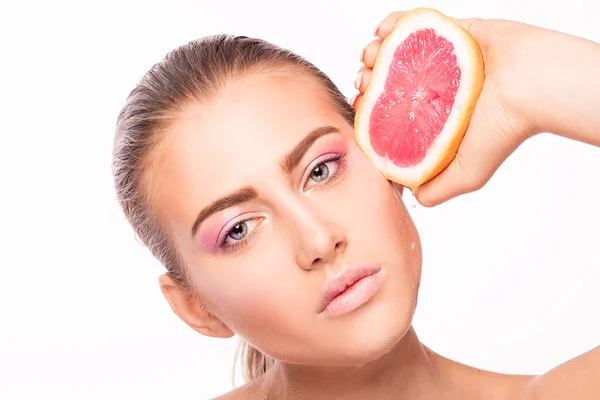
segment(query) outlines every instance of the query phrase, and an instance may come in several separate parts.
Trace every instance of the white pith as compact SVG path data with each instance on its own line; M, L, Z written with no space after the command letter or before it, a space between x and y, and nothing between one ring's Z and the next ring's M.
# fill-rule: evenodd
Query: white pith
M393 176L405 182L416 182L421 181L423 176L431 170L448 147L449 139L456 134L456 127L460 120L463 110L473 91L472 87L476 82L476 74L472 72L479 67L476 63L477 59L472 56L472 50L465 39L465 32L443 16L434 12L422 12L409 17L402 21L394 30L386 40L385 46L380 55L377 66L378 72L372 75L371 81L362 101L362 112L356 128L357 132L357 138L362 149L380 171L389 176ZM402 168L395 165L386 157L379 156L371 146L369 134L370 115L379 96L384 90L388 70L393 59L395 50L412 32L428 28L433 28L437 34L453 44L458 66L461 71L461 78L453 106L443 129L433 142L422 162L412 167Z

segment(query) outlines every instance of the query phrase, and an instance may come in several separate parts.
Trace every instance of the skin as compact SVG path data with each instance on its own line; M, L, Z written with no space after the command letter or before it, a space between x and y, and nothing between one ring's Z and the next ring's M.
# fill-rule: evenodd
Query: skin
M322 89L316 81L283 76L252 74L232 83L215 103L191 105L172 127L158 162L165 179L158 178L156 205L189 269L190 278L202 296L206 307L224 325L210 332L216 336L236 332L265 352L282 361L312 364L358 364L375 359L386 353L409 328L416 299L421 260L419 240L414 226L394 187L376 171L352 140L353 129L323 97L315 99L314 92ZM324 281L347 264L380 264L387 275L374 303L345 318L327 319L317 313ZM258 197L208 217L193 238L190 229L200 208L239 188L250 186L256 188ZM254 218L249 224L248 244L227 253L215 246L220 231L240 218ZM288 174L280 167L284 157L316 127L335 126L339 131L322 136L314 142L298 165ZM344 154L345 162L328 161L330 179L321 183L309 178L311 171L329 157ZM385 327L390 335L378 335L368 325ZM360 329L354 328L358 320L366 325ZM208 166L219 166L217 174Z
M249 74L229 83L221 95L212 102L190 104L178 115L156 155L150 177L154 190L153 207L181 255L196 293L185 292L165 275L160 278L161 288L173 311L194 330L212 337L230 337L235 333L278 361L266 375L220 398L225 399L469 399L598 398L600 382L600 352L598 348L538 377L504 375L478 370L439 356L421 344L411 325L420 280L421 250L418 234L400 197L402 190L384 178L353 143L353 129L331 105L319 83L295 70L273 74ZM487 73L485 86L471 124L455 160L444 172L417 191L417 200L429 207L482 186L510 153L529 137L543 130L599 146L600 115L589 106L600 87L596 72L600 67L600 47L585 40L506 21L456 20L472 33L484 52ZM323 283L347 264L374 264L380 265L386 276L380 289L367 304L339 318L326 318L317 311ZM190 233L199 211L217 199L241 187L254 187L257 196L219 212L202 221L195 236ZM379 46L402 13L393 13L377 28L377 37L363 52L364 67L358 83L359 93L365 90ZM563 68L547 54L555 54L557 43L587 59L577 77L564 78L552 71ZM294 168L286 172L281 160L315 129L330 126L337 130L315 140ZM236 224L239 219L253 218L247 227L249 238L242 247L231 236L227 243L231 251L218 250L215 244L224 227ZM329 167L329 178L321 181L314 167ZM567 100L546 91L574 93ZM324 161L344 153L344 161ZM542 79L553 79L553 86Z

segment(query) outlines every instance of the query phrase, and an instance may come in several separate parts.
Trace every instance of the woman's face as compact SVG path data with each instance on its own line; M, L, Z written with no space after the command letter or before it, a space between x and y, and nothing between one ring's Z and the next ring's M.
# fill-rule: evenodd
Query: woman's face
M229 328L263 352L279 360L297 363L340 365L365 363L381 356L399 341L410 326L416 302L421 266L421 246L413 223L395 187L372 165L353 140L353 128L328 101L325 89L313 78L291 74L253 74L232 81L215 101L190 105L178 116L157 152L150 182L155 210L184 260L188 274L208 310ZM356 265L373 266L382 270L370 284L374 295L360 307L336 317L322 310L324 284L341 270ZM345 296L352 305L356 300L353 296Z

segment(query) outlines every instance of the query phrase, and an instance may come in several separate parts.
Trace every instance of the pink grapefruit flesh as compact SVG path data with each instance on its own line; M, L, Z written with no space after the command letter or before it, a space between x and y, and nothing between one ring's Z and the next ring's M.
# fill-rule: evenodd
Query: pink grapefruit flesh
M355 124L355 136L360 147L387 178L408 187L416 187L431 179L445 168L454 158L467 127L483 84L483 59L478 46L469 33L449 18L435 10L427 9L417 9L404 15L381 45L368 86L357 109Z
M452 43L436 34L434 30L429 28L414 32L396 49L392 63L389 68L388 75L384 91L379 97L370 117L370 135L372 146L378 155L389 158L393 163L401 167L409 167L420 163L424 158L427 150L442 130L450 113L459 84L461 71L458 66Z

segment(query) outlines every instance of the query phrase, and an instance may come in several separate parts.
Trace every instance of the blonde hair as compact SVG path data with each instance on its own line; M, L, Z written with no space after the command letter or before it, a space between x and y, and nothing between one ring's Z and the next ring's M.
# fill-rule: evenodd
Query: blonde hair
M140 240L165 267L169 276L183 289L193 291L184 266L156 215L152 213L148 171L151 167L150 156L161 143L163 136L176 115L188 102L210 100L220 92L229 79L253 71L281 69L292 67L300 70L317 79L326 90L333 104L351 125L354 119L354 110L333 82L315 66L294 53L262 40L241 36L215 35L190 42L171 51L148 71L129 95L118 116L113 151L113 175L118 200L126 217ZM271 359L246 343L241 353L245 363L245 374L247 379L252 379L264 374L273 363Z

